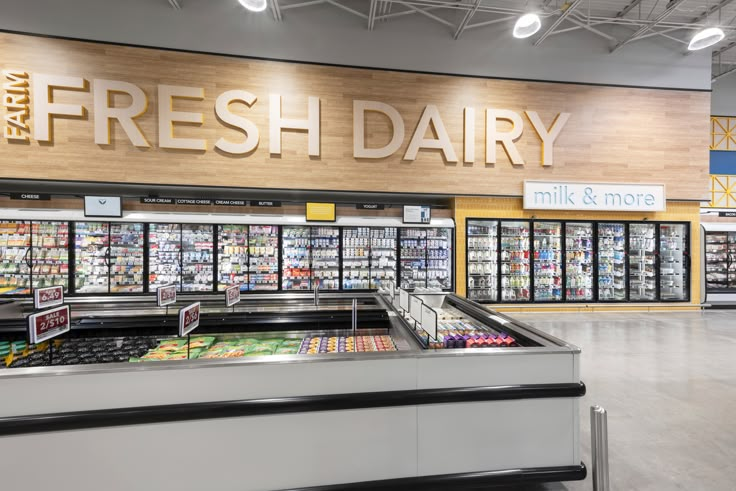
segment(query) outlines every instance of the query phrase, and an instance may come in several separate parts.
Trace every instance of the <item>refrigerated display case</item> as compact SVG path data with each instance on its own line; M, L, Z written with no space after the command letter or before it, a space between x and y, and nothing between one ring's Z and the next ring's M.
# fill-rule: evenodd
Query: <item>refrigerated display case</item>
M705 241L706 289L712 291L725 290L729 288L729 271L730 267L729 246L729 232L706 232L705 237Z
M248 288L252 291L268 291L279 290L279 227L270 225L250 225L248 231L249 275Z
M202 292L213 291L214 269L213 249L214 244L213 225L186 224L182 226L182 258L181 272L182 281L181 292Z
M670 224L664 223L659 225L659 239L660 245L659 249L660 255L659 274L660 300L683 301L689 299L689 246L688 227L683 224Z
M311 288L310 237L310 227L306 226L282 226L282 289L287 291L292 290L307 290Z
M427 281L427 229L421 228L401 228L399 233L400 235L400 287L406 289L413 289L419 287L426 287Z
M562 222L539 222L535 221L533 225L534 248L533 258L534 280L534 301L540 301L553 302L562 300Z
M371 235L369 227L343 227L343 244L342 255L343 273L342 288L346 290L359 289L368 289L370 286L370 237Z
M501 300L505 302L527 302L531 300L530 279L530 221L501 221L501 249L500 253L501 263Z
M318 287L324 290L340 290L340 227L326 226L311 227L311 264L313 287Z
M0 221L0 295L23 295L31 293L30 264L31 230L31 223L23 221Z
M593 223L579 223L571 222L565 224L565 300L570 301L590 301L594 299L594 290L593 286L594 272L593 261L594 257L593 240Z
M159 287L175 283L178 291L181 291L181 226L177 224L168 224L150 223L149 228L149 255L148 259L149 265L149 289L152 293Z
M139 293L144 291L144 273L143 269L144 257L144 223L111 223L110 228L110 253L108 254L110 271L110 293Z
M109 273L110 235L109 224L105 222L74 222L75 239L74 243L75 255L75 293L109 293Z
M31 255L32 267L32 285L34 289L55 286L62 286L68 289L69 260L69 222L43 221L34 222L32 224L32 237L31 241L32 247Z
M452 230L445 228L427 228L427 235L426 245L427 255L427 281L426 286L433 289L448 290L452 288L452 242L453 244Z
M396 279L397 263L397 228L393 227L385 227L381 228L371 228L370 233L370 289L379 289L385 286L389 282L395 283Z
M498 300L498 222L494 220L468 220L466 232L467 236L467 257L468 279L467 284L468 298L472 300L494 302Z
M652 301L657 299L656 264L657 247L656 240L656 224L632 223L629 227L629 300L634 301Z
M624 223L598 223L598 301L625 301L627 297L626 279L627 267L626 232Z
M218 230L218 291L223 291L227 288L234 285L240 285L240 290L245 292L248 288L249 252L248 225L219 225Z

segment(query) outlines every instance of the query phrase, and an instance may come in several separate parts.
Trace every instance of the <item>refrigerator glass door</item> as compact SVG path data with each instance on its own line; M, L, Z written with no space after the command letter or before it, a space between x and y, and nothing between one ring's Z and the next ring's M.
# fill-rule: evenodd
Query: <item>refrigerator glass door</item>
M347 290L354 289L369 289L370 285L370 229L367 227L343 227L343 283L342 288Z
M218 228L218 291L223 291L229 287L235 285L239 285L242 292L248 290L248 270L249 266L248 247L248 225L220 225Z
M629 225L629 288L631 301L656 301L656 280L655 263L656 254L655 229L655 224L637 223Z
M144 288L144 273L143 269L144 253L144 223L111 223L110 228L110 292L115 293L142 293Z
M730 256L729 233L725 232L705 232L705 262L706 270L705 274L706 284L707 291L717 291L727 289L730 282L731 268ZM736 276L733 277L736 281Z
M565 287L566 301L593 301L593 223L566 223L566 231L565 272L566 276Z
M282 290L309 290L311 287L310 247L310 227L306 226L283 226L282 243Z
M18 295L31 293L30 274L30 266L31 226L30 222L14 221L0 221L0 295Z
M249 228L249 258L250 262L249 275L249 289L252 291L271 291L278 290L278 275L279 267L278 263L279 231L279 226L263 225L251 225Z
M154 293L158 287L175 284L178 291L181 291L181 226L177 224L169 224L151 223L149 227L149 290Z
M621 223L598 223L598 301L626 301L626 240L625 225Z
M69 227L67 222L36 221L32 223L32 276L33 288L41 288L53 286L64 286L66 291L68 284L69 263L68 259Z
M327 290L336 290L340 288L340 239L339 235L340 231L339 227L321 226L314 226L311 231L312 274L314 284L319 286L320 289Z
M371 275L370 284L370 289L378 289L382 287L387 287L387 282L392 281L396 284L397 254L397 228L391 227L384 228L375 228L371 229L370 255L371 259L370 270Z
M209 225L186 224L182 225L182 292L213 292L214 272L213 255L214 243L214 235L213 226Z
M110 247L109 224L105 222L75 222L75 293L109 293L109 262Z
M401 247L400 256L400 288L409 289L413 289L419 287L426 287L426 279L427 229L421 228L400 228L400 243Z
M660 279L660 300L668 300L683 301L688 299L688 247L687 226L683 224L660 224L660 269L659 273Z
M558 222L534 222L534 300L539 302L562 301L562 224Z
M494 302L498 300L498 222L494 220L469 220L467 231L467 284L468 298L477 301L489 301Z
M508 302L524 302L530 300L530 223L526 221L501 221L501 249L500 253L501 265L501 301Z
M428 228L427 233L427 287L440 290L448 290L452 288L452 229L444 228Z

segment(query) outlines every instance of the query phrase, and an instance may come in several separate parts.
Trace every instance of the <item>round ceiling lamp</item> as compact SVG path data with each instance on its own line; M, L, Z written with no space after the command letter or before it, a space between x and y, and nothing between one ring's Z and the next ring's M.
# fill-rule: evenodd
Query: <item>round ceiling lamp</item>
M725 36L723 30L717 27L710 27L712 28L707 28L700 31L693 37L688 46L688 50L692 51L699 50L712 46L722 40Z
M267 7L267 0L239 0L239 3L249 11L258 12L264 11Z
M529 13L521 16L515 23L513 31L513 37L522 39L529 37L538 32L541 27L541 21L538 15L534 13Z

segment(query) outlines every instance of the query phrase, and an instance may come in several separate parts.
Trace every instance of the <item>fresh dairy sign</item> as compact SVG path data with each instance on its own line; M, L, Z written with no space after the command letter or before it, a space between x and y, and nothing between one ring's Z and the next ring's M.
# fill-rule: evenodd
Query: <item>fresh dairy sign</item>
M581 210L647 212L665 211L666 207L665 186L661 184L632 184L590 183L524 180L524 209L553 210Z

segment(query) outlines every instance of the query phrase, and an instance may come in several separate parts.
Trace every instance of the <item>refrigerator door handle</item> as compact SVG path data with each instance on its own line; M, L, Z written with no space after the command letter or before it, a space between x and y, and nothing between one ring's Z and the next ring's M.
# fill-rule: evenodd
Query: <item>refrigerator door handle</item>
M105 265L109 268L111 265L111 250L108 246L104 256Z
M32 262L29 256L29 255L31 251L31 247L28 247L25 254L24 255L23 260L29 268L32 268Z

